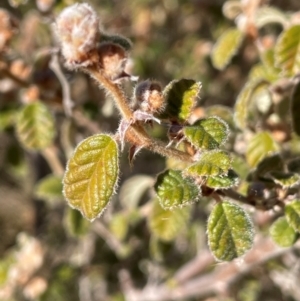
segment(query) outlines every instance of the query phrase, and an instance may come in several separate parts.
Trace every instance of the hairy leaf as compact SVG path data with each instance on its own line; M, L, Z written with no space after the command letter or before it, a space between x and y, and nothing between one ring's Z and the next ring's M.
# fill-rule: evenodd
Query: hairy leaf
M280 69L275 68L273 69L272 69L268 67L264 64L258 63L251 68L248 78L249 78L250 82L253 82L258 81L256 82L262 81L266 81L272 83L279 79Z
M164 241L171 241L175 239L178 235L181 232L185 229L189 218L190 212L190 207L186 207L172 210L166 210L161 207L158 200L154 200L152 210L150 215L148 219L148 225L151 231L152 235L153 235Z
M207 152L202 153L197 163L194 164L185 169L184 172L185 174L193 177L210 176L218 176L223 175L227 173L231 166L231 159L227 153L218 149L217 151L213 151Z
M88 221L84 218L83 217L79 211L68 208L68 210L66 210L64 220L64 224L68 234L75 237L81 236L85 235L88 231L89 229L89 225Z
M291 95L291 103L290 101L291 110L292 124L294 132L299 136L300 136L300 121L299 123L300 115L300 80L298 79L296 84ZM300 53L299 55L299 61L300 59Z
M251 81L245 85L239 94L236 101L234 112L234 119L236 124L238 128L243 129L245 129L247 125L247 121L249 114L249 108L252 98L253 94L261 85L265 85L267 83L263 80L260 79L255 81Z
M187 126L183 128L183 132L186 138L191 144L197 148L204 149L212 149L219 148L227 140L229 132L228 125L224 121L217 117L211 117L203 119L198 121L192 126Z
M0 132L3 131L8 128L13 126L15 123L16 110L12 109L5 110L1 109L0 116Z
M292 76L298 73L300 69L300 25L294 25L287 29L282 32L277 41L275 48L275 59L277 66L283 70L287 76Z
M284 188L290 188L299 184L300 180L300 176L298 174L294 173L289 173L277 171L271 171L270 174L275 183L278 184Z
M289 224L295 231L300 232L300 200L296 200L285 206L285 215Z
M123 36L119 35L110 35L103 33L101 33L101 42L110 42L119 45L124 48L124 49L128 51L132 48L132 44L130 40Z
M270 234L275 243L282 247L287 247L292 246L295 242L296 241L297 235L293 228L290 226L285 217L280 217L273 223L270 229Z
M132 209L136 208L148 189L153 187L154 180L153 177L141 174L134 175L136 176L131 177L124 182L120 189L119 196L120 201L124 208Z
M223 120L228 124L230 128L232 128L234 127L233 114L232 108L226 107L228 106L218 105L213 105L206 108L205 109L206 116L215 116L219 117Z
M221 35L215 45L212 52L211 56L212 62L214 67L220 70L223 70L228 64L232 58L237 52L242 43L244 36L242 32L235 28L230 28Z
M155 184L155 190L159 198L161 206L165 209L171 209L188 205L198 200L201 194L201 189L192 181L188 178L183 178L180 170L167 170L159 175Z
M16 126L17 135L20 141L26 148L31 149L38 150L43 149L49 146L52 142L54 138L55 132L54 120L51 114L45 105L40 102L36 102L24 106L21 110L18 116Z
M300 173L300 157L298 157L293 159L288 162L287 163L288 170L291 172Z
M198 99L201 87L201 83L190 79L181 79L179 80L174 80L169 83L165 88L163 92L164 97L166 102L166 108L163 114L162 112L162 117L167 117L171 119L177 120L180 122L186 122L195 106Z
M46 200L51 201L63 198L62 189L63 188L62 183L62 178L58 176L50 175L49 175L38 182L35 188L35 194L40 198Z
M129 227L130 224L128 218L128 214L124 214L124 212L120 212L122 213L115 213L112 217L110 221L109 226L110 230L115 237L119 240L121 241L124 240L127 234Z
M254 234L254 230L252 222L244 209L233 203L226 201L216 204L209 217L207 226L208 240L209 246L214 256L221 261L229 261L245 254L253 245Z
M119 169L118 164L118 149L117 144L110 136L103 134L99 134L90 137L81 142L77 147L73 155L67 165L67 170L65 174L63 182L64 186L64 194L70 206L80 211L88 220L92 221L101 214L106 207L114 191L118 176Z
M268 132L263 132L256 134L249 142L247 148L246 155L246 159L248 163L251 167L256 167L260 161L269 155L278 151L279 149L278 145L275 142L271 136Z
M266 157L259 162L261 163L258 164L254 174L254 177L257 179L267 174L268 172L276 170L277 171L282 171L284 167L284 163L280 155L278 154L274 154L274 155Z
M234 0L232 1L226 1L223 5L222 10L225 17L231 20L234 20L237 16L243 12L242 2Z
M260 28L272 23L278 23L282 25L284 28L288 23L289 21L287 17L283 12L278 9L274 7L268 6L265 6L261 7L257 10L254 18L254 22L257 27Z
M205 185L211 188L216 189L228 189L238 184L238 176L231 168L226 175L210 177L208 177L205 183Z

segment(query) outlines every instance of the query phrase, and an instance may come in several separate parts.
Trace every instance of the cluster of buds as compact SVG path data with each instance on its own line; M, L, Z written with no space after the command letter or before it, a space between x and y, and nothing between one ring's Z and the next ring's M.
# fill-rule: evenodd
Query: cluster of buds
M59 41L60 41L62 54L66 61L66 66L71 69L75 69L79 67L86 67L94 64L98 62L97 46L100 36L99 19L92 7L87 4L75 4L66 8L65 8L57 18L55 26L56 34Z
M162 87L160 83L156 81L153 81L147 80L142 82L141 82L135 87L134 96L136 101L136 105L144 112L151 113L151 114L158 113L162 112L165 108L165 102L164 97L162 91Z
M82 4L75 4L63 10L56 20L55 27L56 35L61 45L62 53L66 61L66 66L70 69L76 69L82 67L97 67L109 80L116 81L129 76L124 70L127 62L128 54L127 50L123 47L122 42L129 43L126 39L118 36L106 36L100 29L100 22L96 13L90 5L84 3Z

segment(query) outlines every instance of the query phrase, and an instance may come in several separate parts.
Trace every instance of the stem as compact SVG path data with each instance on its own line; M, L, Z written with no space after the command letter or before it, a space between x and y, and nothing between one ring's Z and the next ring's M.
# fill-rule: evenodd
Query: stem
M55 146L49 146L49 147L41 151L42 154L44 158L45 158L54 174L58 176L62 176L64 173L64 167L61 163L57 153L57 148L56 150Z
M52 54L51 62L50 60L49 66L55 74L59 80L61 84L62 88L63 100L63 105L65 112L68 117L72 116L72 109L74 105L74 103L72 99L71 98L71 92L69 84L62 71L59 63L57 51Z
M155 140L149 136L141 124L136 123L129 126L125 136L128 141L134 145L137 145L159 154L165 157L172 157L188 162L193 162L192 157L188 154L179 150L169 147L164 143L160 141ZM127 98L122 89L119 85L114 83L102 74L99 69L94 66L83 70L89 74L99 83L112 95L116 105L125 121L130 122L134 120L133 112L129 106Z
M127 99L123 91L120 87L120 86L116 84L111 81L100 72L99 72L98 68L92 67L91 67L86 70L87 74L88 73L107 90L112 95L115 102L122 116L125 120L129 122L133 119L133 113L128 104Z

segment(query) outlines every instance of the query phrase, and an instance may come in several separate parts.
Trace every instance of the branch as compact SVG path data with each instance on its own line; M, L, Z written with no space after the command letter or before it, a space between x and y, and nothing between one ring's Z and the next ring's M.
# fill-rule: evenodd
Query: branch
M68 117L72 116L72 110L74 106L74 102L71 98L71 92L69 84L61 69L59 62L58 57L57 51L54 51L52 54L51 60L49 64L49 66L51 69L55 74L60 82L62 87L63 101L63 105L65 113Z
M217 295L229 289L231 285L242 277L248 274L257 266L265 263L273 259L295 250L300 250L300 243L297 244L290 248L280 248L273 243L270 238L260 237L252 249L243 259L239 259L231 262L217 265L215 270L202 276L197 277L187 282L185 282L173 288L168 285L169 280L163 284L158 286L147 287L141 291L135 290L131 290L131 294L135 293L135 294L130 301L138 300L141 301L164 301L173 300L173 301L191 298L199 298L210 295ZM180 278L177 273L176 279Z

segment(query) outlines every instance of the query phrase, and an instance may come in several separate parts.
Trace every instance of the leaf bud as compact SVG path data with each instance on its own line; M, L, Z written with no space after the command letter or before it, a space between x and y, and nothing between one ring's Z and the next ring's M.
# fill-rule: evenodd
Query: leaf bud
M66 65L71 69L75 69L80 66L85 67L97 63L98 59L97 50L97 43L100 37L99 20L97 15L91 6L85 3L79 4L78 3L64 9L56 19L55 27L56 35L61 45L62 53L66 60Z
M155 81L146 80L138 84L135 89L134 94L135 98L138 103L141 110L145 112L152 113L158 113L163 111L165 107L165 103L161 85L159 82Z
M128 55L125 49L121 46L117 44L110 42L104 42L99 45L98 49L99 61L102 71L106 77L114 81L126 77L131 77L124 71L126 64Z

